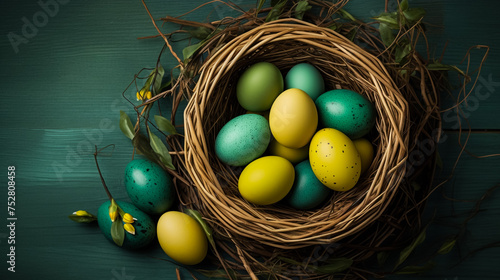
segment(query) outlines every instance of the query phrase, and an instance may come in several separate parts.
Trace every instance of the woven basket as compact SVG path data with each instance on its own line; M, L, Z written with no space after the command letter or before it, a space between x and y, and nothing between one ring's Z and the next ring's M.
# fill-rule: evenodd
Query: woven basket
M199 68L191 69L198 78L194 88L181 87L182 95L190 98L184 112L185 139L182 147L171 141L170 145L184 154L175 161L178 168L191 181L189 185L177 187L182 205L197 209L214 229L218 247L229 253L234 260L225 265L244 268L252 278L268 266L263 264L275 259L283 253L295 251L305 255L319 245L344 244L358 240L359 244L338 253L354 258L361 256L367 246L378 247L393 232L394 228L381 229L380 217L389 209L407 209L398 191L405 178L406 161L413 142L410 138L411 130L410 125L423 120L412 119L408 96L404 96L380 60L349 40L332 30L294 19L285 19L263 24L232 38L220 48L212 49L208 43L208 57L197 57L204 61ZM368 137L376 148L375 157L371 166L354 188L346 192L335 192L332 198L320 208L308 211L299 211L280 203L268 206L257 206L249 203L240 196L237 186L238 177L242 169L222 164L215 155L214 144L219 130L231 119L245 112L236 99L236 82L245 69L258 61L265 61L275 64L284 73L297 63L306 62L316 66L324 77L327 89L343 88L353 90L367 97L375 106L377 113L375 130ZM278 274L288 277L298 272L281 270ZM222 40L222 35L213 37L213 41ZM374 224L379 219L376 230Z

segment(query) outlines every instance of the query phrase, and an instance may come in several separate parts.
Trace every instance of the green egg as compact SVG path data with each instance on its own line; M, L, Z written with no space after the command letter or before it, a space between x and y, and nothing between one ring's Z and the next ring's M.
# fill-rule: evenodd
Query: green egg
M284 83L282 75L279 69L273 64L266 62L260 62L251 66L243 72L237 83L237 99L241 106L247 110L252 111L264 111L270 109L272 104L278 95L283 91Z
M125 178L124 176L125 185L128 195L131 200L138 208L147 213L153 215L163 214L165 212L172 206L175 196L175 190L171 179L168 173L155 163L145 159L135 159L128 164L125 169Z
M318 180L311 167L309 160L305 160L295 166L295 180L291 190L286 198L287 203L298 210L308 210L317 207L327 199L331 195L332 191Z
M301 63L292 67L288 72L285 78L286 89L295 88L301 89L305 92L315 101L325 90L325 86L323 78L319 70L312 65L307 63Z
M156 228L155 224L151 218L131 203L120 201L116 202L125 213L128 213L137 219L132 224L135 229L135 236L125 231L125 236L122 248L131 249L138 249L148 245L156 238ZM110 201L108 200L99 207L97 217L99 226L106 239L115 244L111 235L111 230L112 222L109 215L109 211Z
M268 121L263 116L255 114L245 114L234 118L224 125L218 134L215 143L215 151L218 158L223 162L229 165L236 166L244 166L260 156L266 151L271 138L271 134Z
M374 105L364 96L351 90L341 89L335 89L327 92L319 96L315 102L318 112L320 122L324 127L337 129L345 134L353 140L363 137L365 135L371 130L375 123L376 113Z

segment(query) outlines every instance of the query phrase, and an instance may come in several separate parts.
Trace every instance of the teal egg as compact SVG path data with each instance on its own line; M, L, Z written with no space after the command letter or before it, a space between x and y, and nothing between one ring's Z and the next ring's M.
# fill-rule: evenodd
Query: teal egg
M175 190L171 179L168 173L155 163L145 159L135 159L128 164L125 169L125 186L129 197L134 205L146 213L154 215L158 214L162 214L168 210L173 204L175 196Z
M273 102L279 94L283 91L284 83L282 75L279 69L274 64L266 62L261 62L254 64L244 71L238 80L236 92L238 101L243 108L250 111L264 111L270 109Z
M311 167L309 160L305 160L295 166L295 178L294 183L290 192L286 198L287 203L298 210L308 210L317 207L329 197L332 191L318 180Z
M224 125L218 134L215 143L215 151L218 158L223 162L229 165L236 166L243 166L249 163L263 154L266 150L271 138L271 134L268 121L263 116L256 114L245 114L234 118Z
M342 89L335 89L327 92L319 96L315 102L318 112L320 122L324 127L337 129L345 134L353 140L363 137L365 135L371 130L375 123L376 113L374 106L365 96L350 90Z
M305 92L315 101L325 90L325 86L323 78L319 70L312 65L307 63L301 63L294 66L290 69L286 75L285 80L286 89L295 88L301 89Z
M125 231L125 236L122 248L131 249L138 249L146 246L156 239L156 225L150 217L132 204L124 201L118 201L116 202L123 211L138 219L132 223L135 229L135 236ZM110 201L106 201L99 207L97 217L99 226L102 232L107 239L114 244L111 234L111 227L112 223L109 214Z

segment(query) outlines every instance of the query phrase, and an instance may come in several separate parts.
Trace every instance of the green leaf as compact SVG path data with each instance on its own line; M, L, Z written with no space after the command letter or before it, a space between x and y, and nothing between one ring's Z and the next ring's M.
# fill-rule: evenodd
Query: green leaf
M256 12L260 11L261 10L263 6L266 1L267 0L259 0L257 3L257 7Z
M456 242L456 239L452 238L454 239L449 239L444 242L440 248L437 253L440 254L446 254L450 252L453 248Z
M404 12L405 11L408 9L409 5L408 0L402 0L400 3L400 10Z
M157 127L162 131L172 135L178 134L175 127L169 120L164 117L159 115L155 115L154 117Z
M379 266L383 266L387 260L389 256L389 252L385 251L383 251L378 253L377 254L377 261Z
M305 13L311 9L312 7L307 0L302 0L298 2L296 7L295 10L295 17L298 19L302 20Z
M156 75L152 72L151 76L152 75L154 80L152 84L153 86L152 91L153 95L160 93L163 77L165 72L163 67L160 65L158 65L158 66L155 70Z
M283 11L288 1L289 0L280 0L279 2L274 5L273 6L271 10L267 16L265 22L269 22L272 21L279 19L279 18Z
M207 27L201 26L202 27L190 28L187 29L190 35L197 39L202 40L206 39L212 34L213 30L213 29Z
M165 89L166 89L170 86L172 81L170 80L168 80L168 81L162 84L160 88L160 92Z
M401 251L398 262L396 263L395 268L396 268L400 265L406 260L416 247L424 241L426 237L426 233L427 225L423 230L412 243Z
M431 71L455 71L459 73L460 75L465 76L466 76L464 72L461 69L454 65L449 65L443 64L439 62L435 62L427 65L427 69Z
M384 23L380 23L379 30L381 37L381 38L383 42L387 47L391 45L394 41L395 40L395 36L392 29L386 24Z
M147 138L147 137L140 133L138 133L132 140L133 145L138 153L143 155L147 157L150 161L157 162L159 158L158 157L158 156L153 150L149 142L150 142Z
M398 20L398 14L397 12L393 12L389 13L383 12L378 16L374 18L375 20L385 24L390 27L390 28L395 30L399 30L400 28Z
M432 262L428 262L428 263L422 266L407 266L394 273L396 274L417 274L426 272L431 270L436 265Z
M410 8L403 12L404 17L408 20L409 23L414 24L420 20L425 16L426 12L424 9L420 8Z
M410 53L412 48L410 44L407 44L403 46L397 46L395 52L395 60L397 63L401 63L402 60L407 57Z
M339 9L337 12L342 18L353 21L357 21L357 19L351 14L345 10L343 9Z
M150 143L150 145L155 153L157 154L160 160L166 167L170 169L175 170L175 168L172 163L172 159L167 148L164 143L163 143L159 137L149 131Z
M331 26L329 26L330 29L334 31L340 30L342 26L342 24L338 24L334 22Z
M341 272L347 269L352 265L353 261L352 259L344 258L337 258L333 259L328 259L329 264L315 267L314 268L313 270L320 273L331 274L333 274Z
M97 221L97 217L93 216L79 216L75 214L74 214L67 216L73 221L79 223L91 223Z
M415 191L417 191L421 190L421 185L415 181L412 181L410 185L414 188Z
M212 230L207 223L203 218L201 214L196 210L190 209L186 209L186 214L187 214L196 220L202 227L212 247L215 249L215 243L213 238L213 234Z
M134 129L131 121L129 117L125 112L121 111L120 112L120 129L126 137L132 140L134 137Z
M354 41L356 35L359 29L359 27L355 27L350 31L349 32L349 33L344 36L351 41Z
M184 61L186 61L194 55L198 49L199 49L203 46L204 42L204 41L199 42L199 43L188 46L183 49L183 55Z
M123 244L125 236L124 232L123 224L120 216L118 216L116 220L112 223L111 228L111 234L112 238L115 243L116 244L121 247Z

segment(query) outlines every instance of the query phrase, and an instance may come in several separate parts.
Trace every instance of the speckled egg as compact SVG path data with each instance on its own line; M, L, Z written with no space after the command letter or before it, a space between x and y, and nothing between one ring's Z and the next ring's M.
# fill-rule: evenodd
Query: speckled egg
M125 186L129 197L134 205L146 213L154 215L163 213L171 207L174 201L175 195L175 190L169 174L157 164L145 159L135 159L128 164L125 169Z
M146 246L156 239L156 226L152 219L138 208L130 203L122 201L117 201L117 203L125 213L129 213L137 220L132 224L135 229L135 236L125 231L125 236L122 248L131 249L138 249ZM98 224L102 232L107 239L114 244L111 234L111 227L112 223L109 214L110 201L106 201L99 207L97 216L98 220Z
M291 190L285 199L288 203L288 204L297 209L302 210L307 210L312 209L318 206L326 200L331 195L332 191L318 180L312 170L309 160L304 160L295 166L295 179Z
M340 191L347 191L356 185L361 173L361 161L360 156L353 142L345 134L338 130L330 128L325 128L318 131L311 140L309 152L309 158L312 170L321 183L333 190Z
M244 166L260 156L266 151L271 138L271 134L268 121L263 116L256 114L245 114L234 118L224 125L218 134L215 143L215 152L218 158L223 162L229 165L236 166Z
M367 98L360 94L350 90L342 89L335 89L327 92L319 96L315 102L318 112L320 123L325 127L337 129L344 133L352 139L356 139L362 137L368 133L375 124L376 113L373 105Z
M297 88L302 90L308 94L312 99L312 100L316 100L325 90L325 86L323 78L319 70L312 65L307 63L301 63L294 66L290 69L286 75L285 80L285 88L288 89L293 88Z

